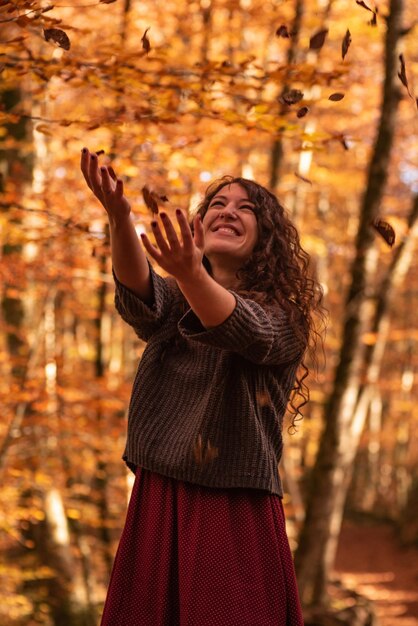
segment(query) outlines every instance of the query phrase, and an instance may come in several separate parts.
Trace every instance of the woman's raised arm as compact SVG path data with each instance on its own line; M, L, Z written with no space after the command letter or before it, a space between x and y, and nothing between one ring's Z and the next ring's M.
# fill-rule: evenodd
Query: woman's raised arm
M111 166L103 166L99 168L97 154L89 152L88 148L83 148L81 156L81 169L88 186L106 210L109 218L112 259L113 269L119 281L130 290L146 302L152 300L152 288L148 263L144 251L136 233L132 219L130 205L124 194L122 180L117 178Z

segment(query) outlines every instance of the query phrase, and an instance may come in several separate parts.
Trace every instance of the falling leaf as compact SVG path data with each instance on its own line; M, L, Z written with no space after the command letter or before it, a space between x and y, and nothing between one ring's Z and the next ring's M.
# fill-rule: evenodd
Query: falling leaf
M369 11L374 13L374 12L371 8L367 6L363 0L356 0L356 3L364 8Z
M310 49L321 49L324 44L328 31L328 29L323 29L314 34L310 39L309 46Z
M394 244L396 235L394 230L392 226L387 222L379 218L373 221L373 226L379 233L391 248Z
M303 99L304 95L302 91L296 89L292 89L281 95L278 99L279 102L283 104L291 105L296 103Z
M309 184L312 185L312 181L296 172L295 171L295 176L304 182Z
M377 7L374 13L373 11L373 16L370 22L368 23L372 26L376 26L377 24L377 14L378 10Z
M290 37L288 29L286 25L281 25L281 26L277 28L276 33L275 33L277 37L287 38L291 38Z
M343 136L339 138L339 139L344 149L347 151L351 148L350 147L348 143L346 138Z
M159 199L164 202L169 202L169 200L167 196L165 195L161 195L160 194Z
M376 26L377 22L377 14L378 10L377 8L374 10L367 6L363 0L356 0L356 3L360 6L373 13L373 16L369 24L373 26Z
M158 208L158 195L154 192L150 190L146 185L142 189L142 193L145 204L150 209L153 214L158 214L159 209Z
M342 43L342 59L344 60L345 57L347 53L352 40L350 31L347 28L347 30Z
M307 115L308 111L309 113L309 108L306 106L302 107L297 111L297 116L298 118L302 118Z
M329 100L334 101L339 101L343 99L345 94L337 92L332 94L328 97Z
M147 28L144 33L141 39L143 49L147 52L145 53L149 53L150 49L151 49L151 45L147 35L147 33L150 29L151 28Z
M60 47L66 50L69 50L71 45L70 41L66 33L60 29L52 28L50 29L44 29L44 35L46 42L51 40L54 42Z
M102 148L101 150L99 150L95 152L96 156L98 156L106 153L105 152Z
M407 78L406 73L406 68L405 61L402 53L401 55L400 53L399 58L401 65L400 71L398 72L398 76L400 79L402 83L406 88L409 96L412 97L411 92L410 92Z
M46 124L38 124L35 128L36 131L40 133L44 134L48 136L52 136L52 133L50 127Z

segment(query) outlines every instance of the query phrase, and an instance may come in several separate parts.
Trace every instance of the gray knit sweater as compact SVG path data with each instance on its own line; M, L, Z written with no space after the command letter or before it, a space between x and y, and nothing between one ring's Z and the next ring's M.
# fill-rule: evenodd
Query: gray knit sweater
M282 421L303 349L291 328L283 311L278 307L265 307L232 291L237 301L235 310L221 325L207 330L192 311L172 278L161 278L150 265L154 301L148 305L120 283L114 274L116 287L115 304L121 316L147 344L140 362L134 383L129 410L127 441L123 458L133 471L139 466L176 479L211 487L224 488L238 487L265 490L270 493L282 496L278 465L282 451Z

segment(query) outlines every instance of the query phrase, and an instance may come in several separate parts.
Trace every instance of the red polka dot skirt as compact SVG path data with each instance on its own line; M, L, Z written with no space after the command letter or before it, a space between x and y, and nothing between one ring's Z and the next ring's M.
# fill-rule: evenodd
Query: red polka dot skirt
M210 488L180 481L138 468L128 510L126 522L115 559L102 619L101 626L303 626L303 622L291 553L289 548L281 499L277 496L255 490Z

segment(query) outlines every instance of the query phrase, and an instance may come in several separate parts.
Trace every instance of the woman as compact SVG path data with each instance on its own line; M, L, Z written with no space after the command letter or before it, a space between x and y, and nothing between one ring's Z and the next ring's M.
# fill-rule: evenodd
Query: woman
M147 344L136 375L130 404L127 440L124 459L136 475L125 525L114 564L101 626L301 626L303 622L281 501L283 493L277 467L282 451L282 422L289 400L296 420L300 409L293 402L296 392L306 402L304 355L314 335L312 314L319 306L321 293L317 284L307 277L308 256L300 247L298 234L275 197L257 183L239 178L226 178L210 187L190 227L182 210L176 211L180 237L166 213L160 213L164 232L156 220L151 224L157 245L141 234L143 247L169 276L159 277L148 262L131 221L129 203L123 193L123 185L110 167L99 167L97 156L84 148L80 165L87 183L108 212L117 310Z

